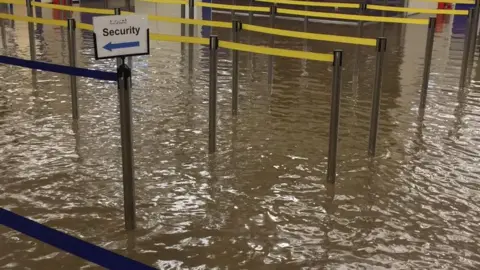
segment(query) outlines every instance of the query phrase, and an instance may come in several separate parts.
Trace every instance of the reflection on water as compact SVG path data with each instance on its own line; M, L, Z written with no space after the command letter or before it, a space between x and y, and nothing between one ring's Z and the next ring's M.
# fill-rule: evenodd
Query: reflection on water
M277 57L240 53L240 80L239 117L231 117L231 52L219 50L218 109L218 146L216 155L207 155L208 121L208 48L152 41L151 55L134 58L133 106L139 230L127 235L123 229L121 164L116 84L78 78L80 121L72 125L68 76L38 71L33 88L31 70L4 65L0 67L0 138L1 206L86 240L162 269L193 268L235 268L256 269L266 265L276 268L363 268L380 267L397 269L450 268L473 269L479 267L480 191L478 161L480 125L478 83L478 67L474 65L472 86L462 90L457 88L464 26L451 18L437 29L426 113L419 116L418 107L426 31L422 26L386 25L388 44L382 97L377 159L369 160L366 155L375 58L372 48L275 37L276 47L328 53L336 48L345 49L337 185L331 186L325 182L331 77L331 64ZM10 269L76 269L89 263L4 228L0 228L0 267ZM62 64L69 63L65 31L57 27L37 25L35 29L37 60ZM1 54L29 58L27 23L15 22L7 27L7 48ZM81 31L77 34L79 66L114 71L115 60L93 61L91 33ZM311 24L308 30L356 36L359 31L355 26ZM241 32L241 41L265 46L269 41L266 35ZM277 20L277 27L301 31L305 23ZM196 28L197 33L215 33L222 39L230 39L229 30ZM364 36L376 37L379 25L371 24L364 27ZM267 18L253 18L255 24L268 25ZM164 27L155 23L155 32L161 32ZM217 19L230 20L229 15L218 15Z

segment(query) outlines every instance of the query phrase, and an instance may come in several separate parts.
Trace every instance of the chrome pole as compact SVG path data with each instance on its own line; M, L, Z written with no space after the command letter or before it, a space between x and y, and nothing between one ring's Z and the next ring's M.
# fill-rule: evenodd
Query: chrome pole
M76 67L76 23L74 19L68 19L67 22L68 33L67 37L69 53L69 63L71 67ZM71 96L72 110L72 116L74 120L79 119L78 98L77 91L77 77L71 74L70 79Z
M469 67L467 78L471 78L473 68L473 64L475 56L476 44L478 33L478 29L480 10L480 0L475 0L475 11L473 19L473 26L471 30L471 38L469 48L469 60L468 69Z
M424 62L424 66L423 79L421 91L420 109L424 109L426 104L426 99L428 86L429 82L430 68L433 49L434 40L436 24L436 17L430 17L429 20L427 37L425 55Z
M209 89L209 143L208 145L210 154L216 152L216 114L217 92L217 58L218 40L218 36L210 36L210 41L209 45L210 53L210 63L209 70L210 74Z
M254 15L252 11L249 11L249 24L252 24L253 20L253 17ZM252 5L253 0L250 0L249 2L249 6L253 6Z
M328 154L327 177L327 182L334 183L336 179L336 163L337 151L338 139L339 117L340 107L341 85L342 59L343 50L335 50L334 52L332 85L331 102L330 128L329 133L329 150Z
M238 111L238 96L239 78L238 80L239 74L239 63L238 50L233 50L232 53L232 115L237 115ZM233 42L238 43L239 41L239 34L242 29L242 24L240 20L234 19L232 22L232 38Z
M194 19L194 10L195 12L194 5L194 0L190 0L188 1L189 13L189 19ZM193 24L189 24L189 36L194 36L194 26Z
M385 36L385 22L381 22L380 29L380 36ZM384 6L387 6L388 4L388 0L384 0L383 3ZM382 18L386 17L386 11L382 11Z
M377 48L375 78L373 95L372 100L372 104L370 126L369 145L368 152L370 156L375 156L378 127L380 108L380 103L382 83L384 63L384 59L386 48L387 39L384 37L377 38L377 43L376 50Z
M366 12L367 8L367 4L365 3L361 3L359 8L358 15L364 15ZM358 24L358 35L359 37L363 37L363 33L364 21L359 21Z
M7 49L7 40L5 26L5 20L1 19L0 20L0 33L2 37L2 47L5 49Z
M460 76L459 87L462 88L465 86L466 75L467 71L468 63L470 48L471 41L474 24L474 17L475 9L471 8L473 9L469 9L468 17L467 22L467 26L465 30L464 46L462 59Z
M272 6L270 6L270 27L273 28L275 27L275 19L277 12L277 6L276 4Z
M29 22L28 25L29 38L30 52L31 60L34 61L36 60L36 52L34 34L34 24L33 22ZM27 14L28 17L33 17L33 7L30 0L26 0Z
M194 10L195 12L194 5L194 0L190 0L188 1L189 11L189 19L194 19Z
M115 8L114 11L114 15L121 15L121 9L119 8ZM117 68L121 66L119 65L122 65L122 60L121 58L117 58L116 60L117 64Z
M132 126L131 90L131 70L124 62L123 58L120 65L117 70L119 97L121 134L122 156L123 181L124 199L124 208L125 226L126 230L134 230L136 226L135 213L135 197L134 168L133 149Z
M307 32L308 26L309 18L306 14L304 17L304 31ZM306 4L304 7L305 12L308 12L309 10L309 8Z

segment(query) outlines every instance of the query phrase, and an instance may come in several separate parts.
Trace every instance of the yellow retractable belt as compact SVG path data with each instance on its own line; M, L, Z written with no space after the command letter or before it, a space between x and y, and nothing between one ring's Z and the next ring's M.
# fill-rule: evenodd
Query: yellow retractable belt
M311 33L294 31L278 29L265 27L246 24L242 24L242 29L249 31L257 32L276 35L297 38L303 38L305 39L316 40L334 42L342 43L363 45L370 46L376 46L376 40L374 39L353 37L341 36L322 34Z
M180 18L168 17L162 16L148 15L149 20L165 22L174 23L178 23L205 26L217 27L224 28L229 28L229 30L232 26L232 23L217 21L200 20L194 19L188 19Z
M346 8L359 8L360 5L355 3L345 3L325 2L301 1L293 0L256 0L257 2L274 3L278 4L295 5L305 6L320 7L327 7Z
M187 1L185 0L141 0L139 1L144 2L157 3L164 4L187 4Z
M354 15L334 13L318 12L314 12L295 10L279 8L276 11L280 14L284 14L305 16L322 18L339 19L358 21L382 22L393 23L411 24L428 25L428 19L416 19L406 18L384 17L368 16L358 15Z
M327 54L308 52L299 51L283 49L271 48L259 46L243 44L225 41L219 41L219 47L229 49L247 52L250 52L275 56L287 57L294 58L311 60L327 62L333 62L333 54Z
M0 17L1 19L12 20L16 20L21 21L30 22L38 24L51 25L58 26L67 27L67 21L50 19L35 18L31 17L14 15L0 13Z
M209 39L207 38L191 37L179 36L163 34L150 34L150 39L152 40L163 41L174 42L187 43L205 45L209 45Z
M195 6L203 7L207 7L214 8L230 10L241 11L246 11L265 12L269 12L271 8L265 7L248 6L230 5L217 4L211 3L199 2L195 2Z
M460 15L468 15L468 11L466 10L457 10L435 9L424 9L416 8L394 7L388 6L374 5L367 5L367 9L374 10L384 11L405 12L417 13L432 14L439 14Z
M114 14L114 10L106 9L90 8L80 7L67 6L63 5L49 4L36 2L32 1L32 6L61 10L68 11L79 12L97 14L113 15Z

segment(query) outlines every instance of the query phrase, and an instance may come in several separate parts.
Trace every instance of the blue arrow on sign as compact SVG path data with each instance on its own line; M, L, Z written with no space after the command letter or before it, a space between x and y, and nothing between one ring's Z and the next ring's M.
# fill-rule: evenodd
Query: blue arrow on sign
M140 46L140 42L138 41L134 41L136 42L132 42L114 43L110 42L103 47L105 49L111 51L115 49L121 49L125 48L138 47Z

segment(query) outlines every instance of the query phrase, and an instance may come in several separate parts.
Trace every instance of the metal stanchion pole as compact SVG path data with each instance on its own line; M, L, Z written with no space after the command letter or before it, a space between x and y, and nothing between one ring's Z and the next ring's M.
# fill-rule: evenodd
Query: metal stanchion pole
M210 51L210 63L209 70L210 74L209 89L209 144L208 142L209 153L214 153L216 150L216 114L217 92L217 58L218 40L218 36L210 36L210 43L209 47Z
M194 13L195 9L194 8L194 0L189 0L188 3L189 10L188 10L189 15L189 19L194 19ZM193 24L189 24L189 36L195 36L194 33L194 26Z
M67 37L69 54L69 61L71 67L76 67L76 23L74 19L67 19L68 27L68 33ZM77 77L71 74L70 79L71 96L72 110L72 116L74 120L79 119L78 98L77 91Z
M277 7L276 4L272 6L270 6L270 27L273 28L275 27L275 19L277 11Z
M271 86L273 83L273 57L274 56L270 55L268 57L268 84ZM275 28L275 19L277 12L277 8L276 4L270 7L270 26L272 29ZM274 35L270 35L270 41L269 39L270 47L273 48L274 46Z
M2 37L2 47L5 49L7 49L7 40L5 26L5 21L2 19L0 19L0 33Z
M33 22L29 22L28 25L29 43L31 60L34 61L36 60L36 47L35 43L34 26ZM33 17L33 7L30 0L26 0L27 16L29 17ZM37 88L37 72L36 68L31 70L32 76L32 84L33 88ZM13 19L12 22L13 24Z
M423 79L421 91L420 109L421 109L425 108L426 102L427 91L429 82L430 68L433 48L435 31L436 25L436 17L430 17L429 20L427 37L424 64Z
M238 96L239 78L238 80L239 72L239 67L238 50L233 50L232 53L232 113L233 115L237 115L238 111ZM239 41L239 32L240 32L242 28L242 23L238 20L236 19L232 21L232 41L238 43Z
M186 9L185 4L181 4L181 18L186 18Z
M341 88L341 79L343 51L341 50L335 50L334 52L332 84L331 103L330 127L329 134L329 150L328 154L327 177L327 181L334 184L336 177L336 162L337 152L338 136L339 120Z
M304 17L304 32L307 32L308 26L309 17L306 14ZM304 8L305 12L308 12L309 10L309 8L306 4Z
M121 134L122 156L123 181L124 197L124 208L125 226L126 230L132 230L136 228L135 213L135 194L134 171L133 149L132 126L131 90L131 70L125 63L122 57L121 64L117 70L119 97Z
M34 34L34 26L33 22L29 22L28 25L29 38L30 52L31 60L35 61L36 59L36 52ZM30 0L26 0L27 14L27 16L32 17L33 17L33 8Z
M236 12L235 14L235 9L232 9L231 12L231 18L232 20L235 18ZM235 6L236 5L236 1L234 0L232 0L232 5Z
M253 15L254 15L252 11L249 11L249 24L252 24L253 20ZM249 2L249 6L253 6L252 5L253 0L250 0Z
M385 36L385 22L381 22L380 29L380 36ZM388 0L384 0L383 2L383 6L387 6L388 4ZM386 11L382 11L382 18L386 17Z
M480 0L475 0L475 10L473 18L473 26L471 30L471 36L469 48L469 61L467 75L468 73L467 78L471 78L473 68L473 64L475 56L476 44L478 33L478 28L480 12Z
M383 75L384 57L386 49L387 40L385 37L381 37L377 39L377 43L376 50L377 48L375 78L373 95L372 100L372 104L370 126L369 145L368 150L368 154L375 157L377 136L379 118L380 106L380 101Z
M188 1L189 11L189 19L194 19L194 10L195 12L194 5L194 0L190 0Z
M114 11L114 15L121 15L121 9L119 8L115 8ZM121 66L120 65L122 64L122 62L121 58L117 58L117 68Z
M460 76L459 87L462 88L465 86L466 75L467 71L468 63L472 34L472 30L474 26L474 15L475 11L472 7L472 9L469 9L468 17L467 22L468 20L467 26L465 30L464 46L463 53L461 68Z
M359 21L358 24L358 35L359 37L363 37L363 33L364 21ZM367 4L365 3L361 3L359 9L358 14L360 15L364 15L367 9Z

